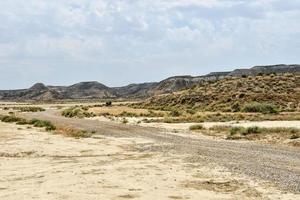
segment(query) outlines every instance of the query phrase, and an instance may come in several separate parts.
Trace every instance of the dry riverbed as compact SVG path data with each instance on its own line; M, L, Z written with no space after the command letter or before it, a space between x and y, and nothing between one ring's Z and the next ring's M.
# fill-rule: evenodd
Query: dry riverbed
M12 200L19 199L119 199L221 199L299 199L300 195L279 191L269 183L247 177L234 175L224 168L216 165L204 163L191 163L182 155L177 155L170 152L140 151L137 146L154 146L153 141L149 139L135 138L116 138L104 136L98 136L93 138L77 139L57 135L37 129L11 124L0 123L0 199Z

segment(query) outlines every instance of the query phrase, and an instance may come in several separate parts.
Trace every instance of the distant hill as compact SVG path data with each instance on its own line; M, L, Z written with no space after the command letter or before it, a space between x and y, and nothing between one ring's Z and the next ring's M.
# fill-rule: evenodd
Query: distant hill
M100 99L123 98L146 98L158 95L171 93L193 87L208 81L215 81L230 77L256 76L259 75L277 73L275 74L294 73L300 73L300 65L272 65L268 66L256 66L249 69L239 69L229 72L215 72L202 76L174 76L158 82L136 84L132 84L122 87L108 87L98 82L83 82L68 86L47 86L41 83L38 83L28 89L14 90L4 90L0 91L0 100L15 101L25 101L29 100L36 101L47 101L69 99Z
M170 94L167 94L155 96L149 99L143 103L137 104L137 107L143 108L163 110L190 110L209 111L226 111L224 112L238 111L247 104L252 102L269 103L276 105L281 110L285 111L292 110L300 110L300 74L293 73L295 74L288 74L266 75L242 77L229 77L216 81L209 81L201 83L191 88Z

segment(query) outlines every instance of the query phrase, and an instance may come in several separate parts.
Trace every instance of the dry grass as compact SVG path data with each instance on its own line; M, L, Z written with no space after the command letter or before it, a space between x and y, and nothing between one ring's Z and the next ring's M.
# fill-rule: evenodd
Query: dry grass
M145 114L149 113L148 109L136 109L125 106L113 106L109 107L97 107L89 108L89 112L92 112L99 115L108 113L109 114L115 116L116 116L120 115L125 112L129 113L133 113L138 115Z
M66 137L83 138L88 138L92 136L93 134L93 133L83 130L73 129L75 128L67 127L60 126L58 127L57 128L55 132L56 134L60 134L66 136Z
M192 88L179 92L166 95L156 96L143 103L138 103L132 106L139 108L144 108L162 110L172 110L185 111L189 110L200 111L238 112L243 110L244 106L252 102L267 103L275 106L280 111L300 111L300 74L285 74L283 75L270 75L242 78L228 78L212 82L206 81Z
M294 128L286 128L282 127L272 128L263 128L255 126L246 128L244 127L240 127L234 126L236 127L228 126L214 126L210 128L203 131L201 132L207 135L225 137L226 139L233 140L241 139L252 140L262 140L266 141L270 143L282 143L282 141L289 140L289 144L291 144L295 146L299 145L300 131L300 129Z
M198 113L192 115L187 113L184 114L178 117L176 117L168 116L162 119L153 119L151 122L177 123L191 123L212 122L218 122L239 121L245 121L243 120L250 121L293 121L300 120L300 113L298 112L285 112L278 114L274 115L274 114L251 113L233 113L223 112L225 113L217 112L196 112Z

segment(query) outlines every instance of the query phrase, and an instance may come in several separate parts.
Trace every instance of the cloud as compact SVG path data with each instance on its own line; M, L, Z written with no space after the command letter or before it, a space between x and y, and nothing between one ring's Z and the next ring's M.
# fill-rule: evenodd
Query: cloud
M1 19L0 28L0 84L2 88L28 86L42 77L51 83L69 84L84 79L95 79L110 85L121 85L132 82L159 80L170 75L181 74L191 74L198 75L214 70L228 70L234 67L249 66L256 64L291 63L299 63L300 41L300 4L293 0L171 0L157 0L153 1L143 0L46 0L42 1L36 0L12 0L8 1L0 1L0 15ZM25 78L15 81L12 85L7 83L6 74L14 74L14 72ZM72 76L49 76L61 72L72 72ZM40 72L35 74L30 72L37 70Z

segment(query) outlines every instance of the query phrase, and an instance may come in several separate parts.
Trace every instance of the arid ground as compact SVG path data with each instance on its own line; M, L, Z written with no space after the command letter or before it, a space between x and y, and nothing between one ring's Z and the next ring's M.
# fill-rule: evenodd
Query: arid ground
M124 124L107 120L92 119L64 118L56 109L47 107L46 111L33 113L17 113L27 119L37 118L51 121L58 126L70 127L94 132L91 138L77 138L67 137L27 125L19 125L0 122L0 199L135 199L257 199L300 199L300 151L299 147L272 145L250 141L232 141L189 132L185 124L163 125L154 124L142 125ZM289 125L299 127L299 122L295 121ZM269 122L262 125L271 126Z

